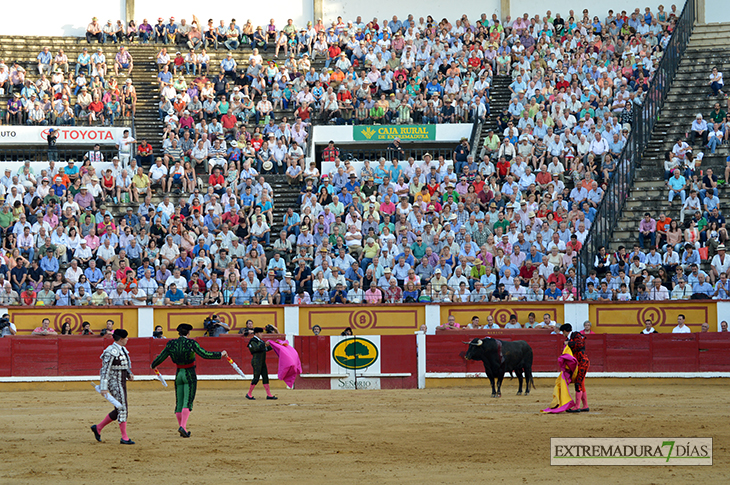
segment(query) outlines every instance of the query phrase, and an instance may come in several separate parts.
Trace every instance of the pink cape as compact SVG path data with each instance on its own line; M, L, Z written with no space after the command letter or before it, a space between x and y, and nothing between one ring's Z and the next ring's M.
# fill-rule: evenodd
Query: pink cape
M287 340L270 340L266 342L271 345L279 358L278 375L278 379L284 381L289 388L293 388L296 379L302 372L302 365L297 351L291 346Z

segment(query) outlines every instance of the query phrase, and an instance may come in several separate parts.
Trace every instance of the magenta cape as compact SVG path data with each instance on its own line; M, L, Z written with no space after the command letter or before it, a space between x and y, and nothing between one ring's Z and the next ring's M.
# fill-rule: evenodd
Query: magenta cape
M554 389L552 402L548 408L541 410L544 413L561 413L576 406L570 394L569 387L577 373L577 361L573 355L569 347L566 345L563 352L558 359L558 364L560 369L560 373L556 380Z
M294 383L296 379L302 372L302 365L297 351L291 346L287 340L269 340L268 342L279 357L278 374L278 379L284 381L289 388L293 388Z

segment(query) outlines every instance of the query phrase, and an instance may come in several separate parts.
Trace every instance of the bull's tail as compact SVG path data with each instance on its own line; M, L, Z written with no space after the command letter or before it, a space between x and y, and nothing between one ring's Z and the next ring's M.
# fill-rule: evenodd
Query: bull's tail
M533 389L536 389L534 382L532 371L533 356L532 349L528 347L529 351L526 354L524 362L525 366L526 386L527 390L529 390L531 384Z

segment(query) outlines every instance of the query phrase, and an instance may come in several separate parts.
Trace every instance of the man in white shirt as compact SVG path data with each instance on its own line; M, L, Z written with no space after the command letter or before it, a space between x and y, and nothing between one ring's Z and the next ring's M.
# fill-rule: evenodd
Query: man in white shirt
M347 293L347 302L354 304L359 304L363 302L364 298L364 293L360 286L360 281L355 280L352 285L354 286Z
M677 319L678 323L678 325L673 328L672 333L691 333L691 331L688 326L685 325L685 317L683 314L679 314Z
M724 273L728 273L728 270L730 270L730 257L727 256L726 252L726 248L724 244L720 244L717 248L717 254L713 258L711 262L712 267L711 274L713 282L719 278L720 274Z
M175 284L177 288L187 288L187 282L186 278L182 276L180 268L175 268L172 275L168 277L165 283L165 288L168 290L171 284Z
M690 191L690 197L686 198L683 205L680 215L680 220L683 224L686 214L687 215L693 216L697 211L701 211L701 202L695 190Z
M136 141L130 134L129 130L123 130L123 135L116 143L119 158L122 164L125 168L129 165L132 155L133 149L133 145Z
M150 169L150 175L149 173L151 187L152 186L160 184L164 189L168 171L167 167L162 163L163 161L161 157L158 157L155 162L155 164Z
M669 293L667 288L661 284L662 282L660 278L655 278L653 281L653 285L649 292L650 294L649 299L656 301L668 300L670 298Z
M594 154L596 158L602 162L605 155L609 151L609 146L607 140L601 136L600 132L596 132L594 140L590 143L590 152Z
M75 286L83 272L78 265L78 261L75 259L73 259L70 266L66 269L65 275L66 281L73 286Z

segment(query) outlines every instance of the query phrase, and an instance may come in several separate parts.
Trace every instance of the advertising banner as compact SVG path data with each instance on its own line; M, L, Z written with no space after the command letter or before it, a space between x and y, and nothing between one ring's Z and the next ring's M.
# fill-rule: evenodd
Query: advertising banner
M369 336L365 337L355 336L330 336L331 354L331 369L333 373L346 374L347 377L331 378L331 389L380 389L380 374L381 370L380 347L380 336Z
M0 129L0 145L33 145L46 144L48 134L51 129L58 131L57 145L99 144L104 145L114 145L116 141L121 138L124 130L132 128L124 127L91 127L69 126L58 127L50 126L5 126Z
M355 125L353 128L353 139L356 141L391 141L397 137L404 141L409 140L428 141L432 141L436 139L436 125L377 125L371 126Z

